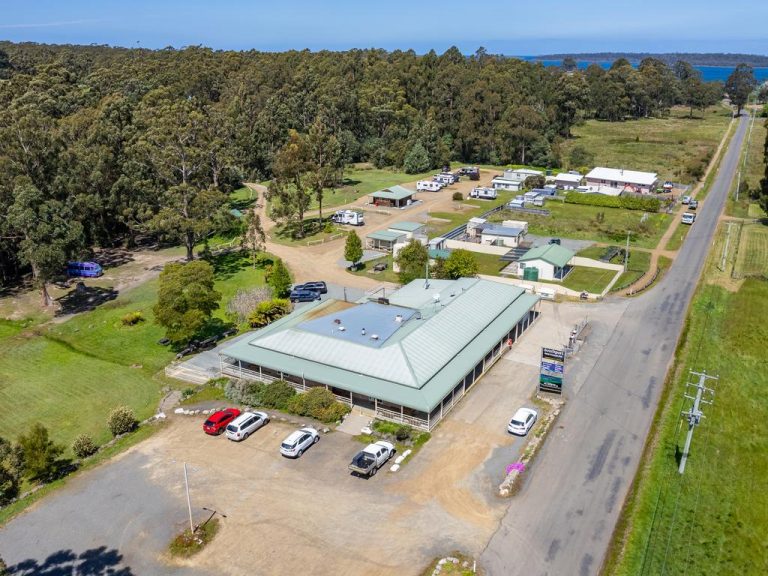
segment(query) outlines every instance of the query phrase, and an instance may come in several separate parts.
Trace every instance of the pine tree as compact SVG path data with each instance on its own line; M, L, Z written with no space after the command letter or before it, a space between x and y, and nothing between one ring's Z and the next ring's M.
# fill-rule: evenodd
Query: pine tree
M362 258L363 254L362 242L355 231L350 231L347 237L345 247L344 256L347 261L351 262L353 268L357 268L358 264Z

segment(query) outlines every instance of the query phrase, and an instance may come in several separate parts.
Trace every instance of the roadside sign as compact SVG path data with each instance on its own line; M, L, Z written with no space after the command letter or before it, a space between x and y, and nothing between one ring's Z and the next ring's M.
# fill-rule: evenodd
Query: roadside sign
M543 347L542 352L540 366L539 391L561 394L562 390L564 373L565 351L551 348Z

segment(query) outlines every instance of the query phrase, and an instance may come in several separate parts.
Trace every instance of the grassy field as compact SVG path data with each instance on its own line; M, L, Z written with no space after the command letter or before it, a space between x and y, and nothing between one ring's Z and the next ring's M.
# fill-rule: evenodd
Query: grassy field
M561 284L565 287L577 291L585 291L598 294L602 292L614 277L617 271L605 269L577 266L572 270Z
M621 122L606 122L590 120L572 129L574 137L566 143L564 158L573 146L580 146L594 154L594 164L598 166L623 167L627 169L658 172L660 180L671 180L690 184L690 178L686 176L686 164L693 159L700 159L714 152L730 120L730 111L718 105L701 112L696 112L693 119L688 118L688 108L673 108L668 118L651 118Z
M688 234L695 224L691 225L680 223L674 233L670 236L664 249L667 250L679 250Z
M742 180L749 190L757 189L761 180L764 176L765 164L764 147L767 129L764 119L757 118L754 122L749 139L749 146L745 146L742 155L743 168L742 175ZM726 214L744 218L751 217L764 217L764 213L757 204L753 202L749 196L741 191L738 203L734 194L730 195L726 208ZM749 213L751 207L753 212Z
M632 492L622 520L623 539L615 543L606 573L615 575L688 574L755 575L768 573L768 491L762 489L768 474L768 402L765 395L768 373L764 368L765 350L768 332L764 319L768 311L768 282L748 279L735 294L717 285L702 286L696 295L668 391L663 400L656 435L652 440L652 449ZM695 434L685 474L679 476L677 458L684 442L685 427L681 425L680 411L690 406L683 401L684 383L689 380L688 369L704 370L721 378L714 385L716 392L713 405L704 406L705 418Z
M399 277L397 273L393 272L392 267L392 255L386 255L381 257L361 264L359 268L355 271L347 270L351 273L360 276L364 276L383 282L388 282L396 284L400 283ZM385 263L387 267L385 271L381 272L373 273L371 271L378 263Z
M649 214L645 217L643 212L555 202L548 202L545 207L552 212L549 216L536 215L504 210L492 215L488 220L497 221L509 219L522 219L528 221L530 234L587 240L605 243L623 245L626 241L627 231L632 231L631 245L644 248L654 248L671 221L671 216L666 214Z
M627 270L623 272L612 288L612 291L618 291L623 289L635 282L645 274L650 269L651 253L638 250L630 250L630 253L627 264Z
M89 433L100 443L109 438L105 423L108 412L121 403L133 408L141 420L153 414L161 397L160 391L165 385L181 386L178 382L166 380L161 370L173 357L173 351L156 343L163 335L163 329L154 324L152 310L156 297L157 283L156 279L121 294L114 300L60 324L28 325L6 322L0 323L0 436L13 439L30 424L39 421L48 427L54 439L68 447L72 439L80 433ZM263 270L247 267L247 261L228 257L218 260L216 288L223 294L222 307L215 315L222 319L227 301L239 287L253 286L263 282ZM146 320L129 328L119 321L124 314L140 311Z
M340 234L344 234L344 229L332 223L326 221L324 222L317 217L305 218L304 227L304 236L299 238L299 228L294 222L277 225L267 232L268 237L273 241L280 244L291 246L305 246L311 244L327 241L338 238Z
M735 266L734 275L738 278L742 278L750 276L761 276L768 277L768 227L764 224L744 224L741 234L741 240Z

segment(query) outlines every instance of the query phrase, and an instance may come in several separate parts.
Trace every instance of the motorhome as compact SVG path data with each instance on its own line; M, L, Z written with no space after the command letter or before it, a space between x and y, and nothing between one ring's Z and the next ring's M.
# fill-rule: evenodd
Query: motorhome
M356 226L360 226L364 225L364 213L359 211L351 210L338 210L331 217L332 221L338 224L347 224Z
M441 173L433 176L433 181L438 182L446 186L451 185L455 183L457 179L455 175L451 173Z
M485 199L491 200L492 199L496 199L498 195L496 190L492 188L484 187L476 187L472 189L469 195L470 198Z
M417 191L427 191L436 192L440 190L443 186L443 184L437 181L432 181L422 180L417 182L416 187Z

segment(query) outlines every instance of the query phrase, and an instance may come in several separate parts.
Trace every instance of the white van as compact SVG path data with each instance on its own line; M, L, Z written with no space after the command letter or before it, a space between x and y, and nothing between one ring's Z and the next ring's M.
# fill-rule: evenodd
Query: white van
M237 441L245 440L249 435L269 422L269 416L263 412L244 412L230 423L226 428L226 435L230 440Z
M486 199L489 200L496 199L498 195L496 189L485 187L477 187L473 188L469 195L470 198Z
M417 191L425 191L436 192L442 189L443 186L444 185L437 181L432 181L422 180L418 181L416 187Z
M364 214L365 213L353 210L338 210L331 217L332 221L339 224L348 224L358 226L364 225Z

